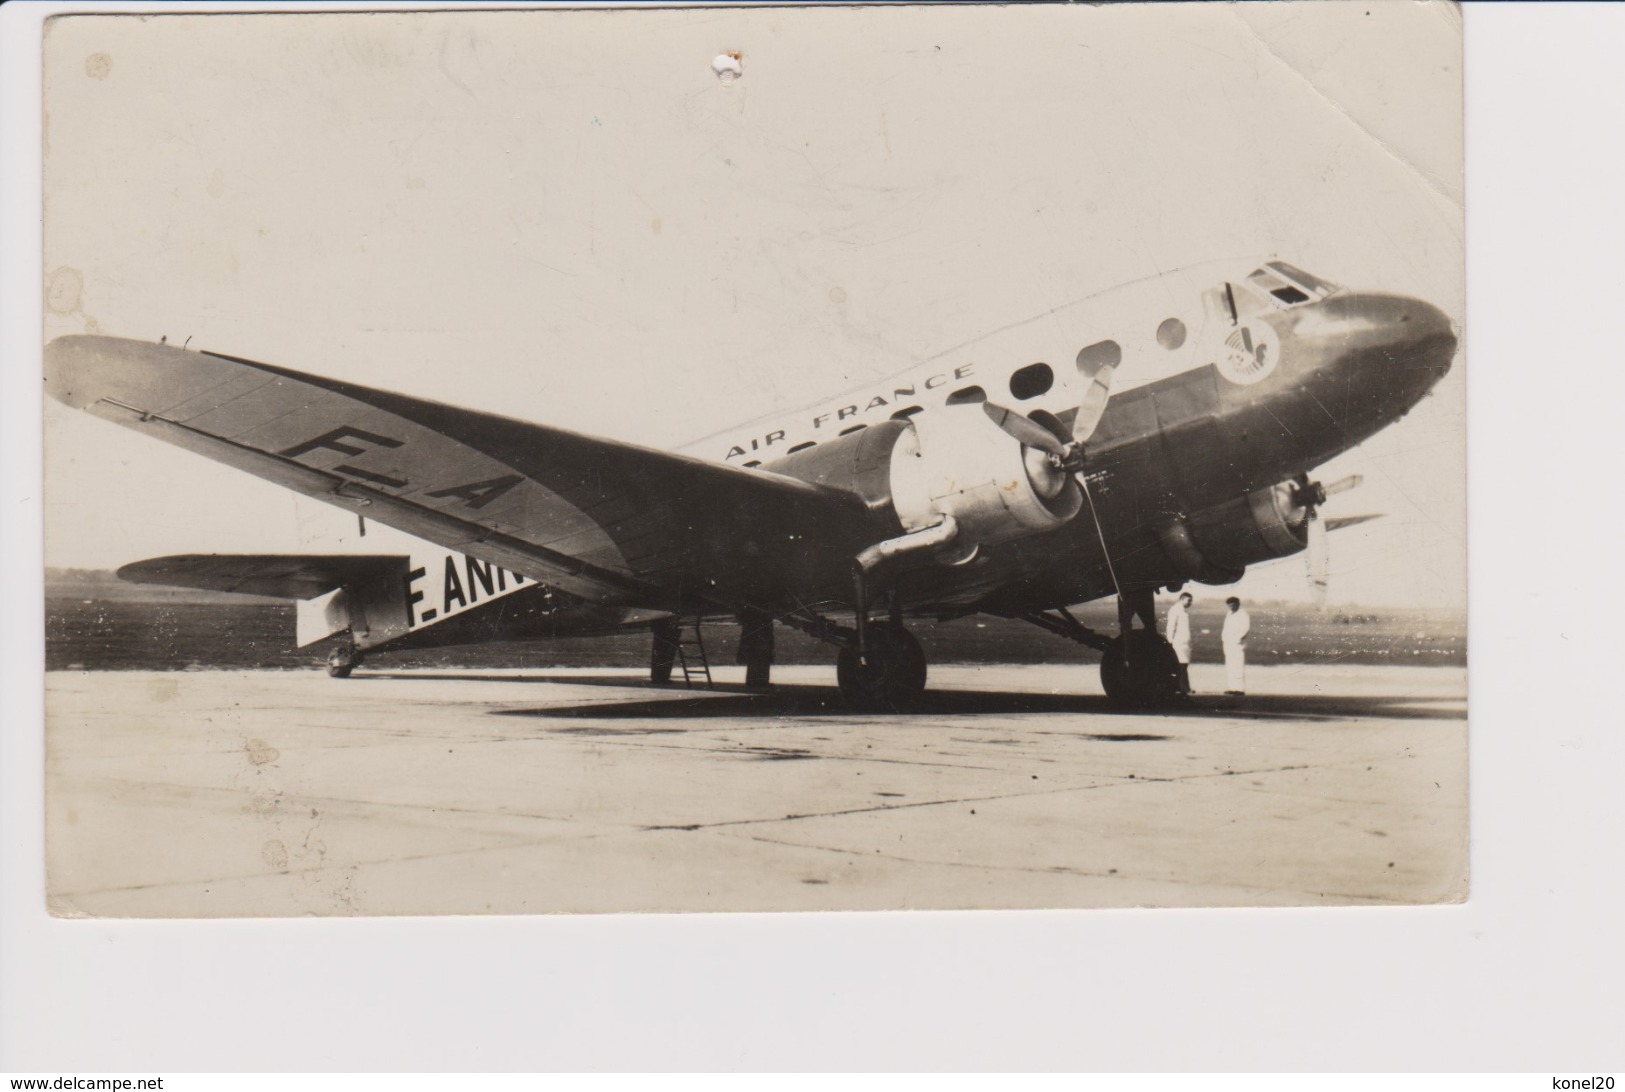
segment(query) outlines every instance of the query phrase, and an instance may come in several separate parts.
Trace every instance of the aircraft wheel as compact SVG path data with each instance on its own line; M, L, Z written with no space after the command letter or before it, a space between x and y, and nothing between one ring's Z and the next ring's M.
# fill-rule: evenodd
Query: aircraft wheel
M353 648L337 648L329 656L327 662L327 673L334 678L348 678L352 672L362 661L362 655Z
M1101 682L1108 698L1113 704L1123 708L1148 708L1172 704L1179 697L1178 678L1178 659L1170 644L1160 636L1148 630L1136 630L1131 633L1132 661L1124 661L1122 638L1114 639L1103 655L1100 666Z
M884 623L870 624L868 632L871 653L868 665L860 664L856 651L850 648L842 648L837 659L837 678L842 697L848 705L862 709L898 712L913 706L925 689L927 666L925 654L917 639L903 627Z

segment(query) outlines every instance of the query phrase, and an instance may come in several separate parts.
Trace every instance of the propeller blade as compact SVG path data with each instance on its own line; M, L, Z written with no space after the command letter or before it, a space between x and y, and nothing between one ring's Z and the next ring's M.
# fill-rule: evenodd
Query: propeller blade
M1334 517L1324 520L1328 533L1354 526L1373 520L1382 518L1383 513L1374 513L1343 517Z
M1050 431L1019 412L990 402L983 402L982 407L987 416L1001 429L1024 445L1057 456L1065 456L1068 447Z
M1073 427L1073 438L1075 443L1084 443L1093 435L1105 411L1110 396L1110 388L1116 364L1098 361L1085 374L1091 382L1080 405ZM1080 367L1085 367L1084 363L1080 361Z
M1307 536L1306 553L1308 574L1312 592L1317 605L1324 606L1329 580L1329 546L1326 526L1315 509L1309 508L1306 527Z
M1327 497L1358 488L1363 482L1363 475L1353 474L1339 480L1329 485L1323 486L1323 492Z

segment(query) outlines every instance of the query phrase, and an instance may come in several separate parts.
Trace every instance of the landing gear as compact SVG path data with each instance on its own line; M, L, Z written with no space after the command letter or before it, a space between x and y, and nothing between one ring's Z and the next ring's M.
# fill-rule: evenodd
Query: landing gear
M918 640L901 625L888 622L869 622L866 633L867 655L861 659L853 646L842 647L837 658L837 680L842 697L849 705L866 710L902 711L917 703L925 688L927 671L926 657Z
M333 649L327 660L327 673L334 678L348 678L356 667L360 666L363 661L362 653L352 644L347 643Z
M678 655L681 632L681 620L673 616L658 620L651 625L652 643L650 665L650 683L655 686L665 686L670 684L674 664Z
M741 629L736 661L746 667L745 687L755 690L767 689L770 685L772 667L775 655L775 641L772 615L760 610L747 609L739 611L738 618Z
M1123 637L1113 638L1103 652L1100 667L1101 683L1109 701L1122 708L1149 708L1170 704L1180 696L1178 659L1171 645L1154 631L1141 629L1128 631L1126 649Z
M1155 631L1154 589L1134 589L1118 599L1119 636L1113 638L1080 624L1065 608L1022 615L1022 619L1101 653L1100 678L1108 700L1120 708L1154 708L1172 703L1182 696L1180 663L1171 645ZM1143 628L1133 629L1134 618L1142 619Z
M1112 704L1125 708L1146 708L1169 704L1180 695L1180 665L1171 645L1156 632L1154 588L1137 588L1125 591L1118 599L1119 636L1111 640L1103 650L1100 669L1102 686ZM1144 628L1136 629L1132 626L1137 617Z
M1140 620L1144 630L1155 634L1157 623L1155 607L1155 589L1149 588L1125 590L1118 598L1117 607L1120 635L1132 633L1135 618ZM1126 659L1133 660L1139 648L1137 640L1128 646Z

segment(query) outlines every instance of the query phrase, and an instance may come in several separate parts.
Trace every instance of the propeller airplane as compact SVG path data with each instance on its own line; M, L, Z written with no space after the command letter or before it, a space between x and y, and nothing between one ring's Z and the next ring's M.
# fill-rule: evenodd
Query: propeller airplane
M1322 518L1321 507L1361 479L1318 484L1310 471L1402 418L1448 373L1458 345L1450 318L1418 298L1343 288L1281 260L1191 267L1094 295L931 358L883 383L666 452L429 401L190 347L98 336L61 336L46 347L47 391L60 401L418 537L424 550L392 555L184 555L137 562L119 570L125 580L280 596L298 601L298 643L333 642L329 672L346 676L373 650L651 629L651 679L668 683L706 622L737 618L749 685L769 683L775 623L798 628L835 647L841 695L856 707L904 709L925 690L927 661L908 619L950 620L980 613L1022 619L1100 652L1102 686L1115 703L1153 705L1174 696L1175 658L1155 628L1154 593L1187 583L1232 584L1251 565L1306 551L1312 586L1325 596L1328 532L1371 517ZM1119 602L1117 634L1083 627L1067 608L1109 595Z

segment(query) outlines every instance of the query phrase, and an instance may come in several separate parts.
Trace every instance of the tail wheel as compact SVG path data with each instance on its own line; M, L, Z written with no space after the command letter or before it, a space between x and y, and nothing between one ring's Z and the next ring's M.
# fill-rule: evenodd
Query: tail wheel
M927 673L926 656L917 639L903 627L886 623L875 623L868 626L867 636L870 652L868 664L861 663L854 649L842 647L837 660L837 679L842 696L848 705L861 709L897 712L913 707L924 692Z
M1130 655L1125 662L1123 638L1114 639L1103 655L1100 666L1101 682L1108 698L1114 705L1125 708L1150 708L1174 703L1179 694L1179 662L1172 645L1150 630L1133 630L1130 635Z
M327 672L330 677L337 678L348 678L354 669L362 663L362 654L353 647L341 647L333 650L330 654L327 661Z

